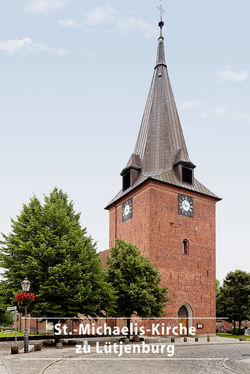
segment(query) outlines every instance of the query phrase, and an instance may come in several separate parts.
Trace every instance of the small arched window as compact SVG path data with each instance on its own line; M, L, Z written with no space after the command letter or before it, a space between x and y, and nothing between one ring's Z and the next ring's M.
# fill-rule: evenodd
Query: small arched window
M182 244L182 252L183 254L188 255L189 253L189 243L187 239L185 239Z

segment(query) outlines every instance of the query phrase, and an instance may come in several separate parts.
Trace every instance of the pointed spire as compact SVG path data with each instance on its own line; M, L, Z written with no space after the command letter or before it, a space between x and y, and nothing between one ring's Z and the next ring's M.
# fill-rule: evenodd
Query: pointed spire
M160 29L160 35L159 39L164 39L162 30L164 26L164 22L161 20L158 25L159 25Z
M159 65L165 65L166 67L165 55L164 44L163 29L164 25L163 18L163 14L165 11L163 8L162 4L162 0L160 0L160 5L158 8L160 12L160 21L158 25L160 29L160 35L158 39L158 47L157 56L156 67Z
M163 65L167 66L166 63L165 55L164 38L162 33L162 29L164 25L164 22L162 21L159 22L160 32L160 36L158 40L158 48L157 52L156 69L159 65Z
M169 78L165 56L163 29L164 24L162 17L163 9L160 5L161 19L159 23L160 31L160 36L158 39L157 56L155 69L139 133L134 151L126 166L122 171L123 183L126 178L126 187L122 189L110 203L107 208L112 204L134 188L143 183L148 179L152 179L169 184L192 190L205 195L211 196L217 199L219 198L193 178L193 170L196 166L190 161L173 93ZM190 168L192 175L192 183L183 179L183 167Z
M140 156L142 165L142 172L147 174L154 175L162 173L172 169L174 166L178 152L182 149L182 156L186 161L190 162L186 145L173 93L168 74L165 57L164 44L164 39L160 36L158 44L156 65L150 89L139 134L134 153Z

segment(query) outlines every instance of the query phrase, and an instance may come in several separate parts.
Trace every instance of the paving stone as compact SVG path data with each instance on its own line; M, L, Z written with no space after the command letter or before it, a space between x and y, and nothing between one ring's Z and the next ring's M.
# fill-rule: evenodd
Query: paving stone
M173 358L168 358L166 351L163 355L150 353L145 355L137 354L124 354L121 361L116 355L96 354L95 349L91 348L91 354L76 354L75 348L67 348L60 350L51 347L45 348L40 352L35 352L27 354L10 355L10 351L6 354L2 355L0 350L0 358L5 365L0 365L0 374L6 374L5 366L8 370L8 374L39 374L37 373L52 374L64 373L71 374L118 374L221 374L236 373L245 374L249 374L250 370L250 342L244 342L234 341L234 343L218 343L219 340L215 338L209 343L203 342L206 340L206 336L202 341L189 343L189 338L187 344L179 340L175 345L175 354ZM170 339L167 344L171 344ZM132 343L132 347L137 343Z

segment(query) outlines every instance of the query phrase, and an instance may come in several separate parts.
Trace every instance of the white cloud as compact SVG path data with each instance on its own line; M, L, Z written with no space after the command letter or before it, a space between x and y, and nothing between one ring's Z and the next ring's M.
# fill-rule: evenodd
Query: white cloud
M204 111L198 114L200 118L201 118L205 119L209 117L209 113L206 111Z
M190 132L199 133L199 134L204 133L204 130L200 128L196 128L192 126L187 125L183 127L185 128L183 129L186 129L190 131Z
M114 19L117 12L116 11L114 7L108 4L102 7L96 7L92 9L85 13L84 12L83 23L88 26L98 26L103 24L112 22Z
M84 13L83 14L81 18L77 18L73 17L59 20L58 24L66 28L95 28L102 25L107 24L114 23L115 21L115 16L117 12L116 12L115 8L110 5L106 5L102 7L96 7Z
M64 49L55 49L41 43L37 43L33 42L31 38L24 38L22 39L13 39L2 41L0 41L0 51L13 55L14 54L24 52L34 52L38 51L43 52L47 52L53 54L62 56L63 55L69 54L69 51Z
M138 30L142 32L146 37L149 37L155 34L155 29L152 25L152 24L142 19L134 17L130 17L126 18L119 19L117 23L118 28L124 31L134 31Z
M66 18L68 19L63 19L58 21L59 25L60 25L66 28L81 28L82 26L83 25L76 20L78 19L72 18Z
M112 29L117 29L123 32L133 32L137 30L143 33L147 37L151 36L155 34L155 28L148 22L140 18L137 18L133 16L123 16L119 15L116 9L112 5L108 4L101 7L95 7L82 14L82 17L72 17L64 19L59 20L58 24L66 28L76 28L95 29L101 26L106 26L110 27L105 32L112 32Z
M222 69L219 69L217 72L217 81L221 83L228 82L234 82L241 83L247 80L249 75L249 73L247 70L239 71L241 72L236 72L232 71L230 67L226 67Z
M67 6L68 0L30 0L27 2L25 7L27 11L34 13L48 13L56 10L61 9Z
M216 108L214 112L215 116L218 117L222 117L228 115L229 115L230 111L229 107L227 106L220 106Z
M241 112L233 112L232 114L231 112L231 117L233 120L242 121L249 123L250 123L250 115L249 113Z
M245 112L235 111L234 111L228 106L218 106L213 113L216 117L226 117L232 120L237 121L243 122L250 123L250 114Z
M196 100L192 100L192 99L187 101L183 103L182 104L182 108L187 110L191 110L199 108L202 106L203 102L201 99Z

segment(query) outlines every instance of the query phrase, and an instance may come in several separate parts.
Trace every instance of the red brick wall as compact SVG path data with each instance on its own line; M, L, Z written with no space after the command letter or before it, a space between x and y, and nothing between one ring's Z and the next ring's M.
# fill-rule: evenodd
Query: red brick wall
M115 240L115 231L117 231L116 237L130 242L136 245L140 248L142 254L149 257L150 243L150 229L149 231L150 223L150 190L147 185L143 185L145 186L140 187L135 194L132 194L121 200L120 200L116 206L110 209L109 226L109 241L110 247L114 246ZM133 218L125 222L122 222L122 203L127 200L131 196L133 196Z
M27 318L27 323L28 333L43 334L44 334L47 332L46 327L46 321L42 320L44 319L31 318L29 314ZM23 313L19 313L18 317L17 326L17 330L20 331L24 332L25 326L25 317L21 314Z
M186 302L191 305L194 317L203 317L210 318L216 316L216 288L215 283L216 275L215 252L215 208L216 200L191 191L186 191L177 187L154 181L148 181L115 204L118 204L110 209L110 246L114 246L115 236L117 230L117 237L131 242L139 247L143 255L149 256L151 260L160 271L162 278L162 284L169 287L169 296L172 300L166 304L166 313L168 317L177 317L179 308ZM178 193L183 193L194 198L194 218L178 215ZM122 203L133 196L133 216L131 220L122 223ZM196 326L197 322L204 324L204 329L197 331L201 333L215 333L216 327L216 320L202 319L192 322ZM182 254L182 243L185 238L189 241L189 255ZM115 224L115 216L117 216L117 220Z

